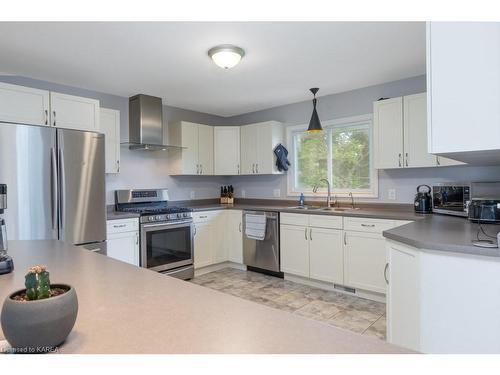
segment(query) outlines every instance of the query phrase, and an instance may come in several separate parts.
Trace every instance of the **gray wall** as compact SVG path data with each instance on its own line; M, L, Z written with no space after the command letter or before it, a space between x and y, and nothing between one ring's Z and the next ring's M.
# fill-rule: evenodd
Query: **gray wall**
M107 204L114 203L113 191L117 189L136 188L150 188L165 187L169 188L171 200L189 199L193 191L196 198L210 198L217 197L220 191L219 186L226 182L227 178L221 177L197 177L193 176L177 177L168 176L168 154L163 152L131 151L126 147L121 147L121 170L119 174L106 174ZM102 107L120 110L120 119L121 141L128 141L128 98L77 88L19 76L0 76L0 82L11 83L41 89L55 91L68 94L98 99ZM214 125L223 125L228 119L212 115L164 105L164 123L170 123L183 120ZM168 141L166 134L164 141Z
M212 198L218 196L220 184L234 184L237 195L241 197L244 189L246 197L265 198L273 198L275 189L280 191L280 198L286 198L286 176L248 176L220 177L194 176L174 177L168 176L168 154L164 152L152 152L130 151L125 147L121 147L121 174L106 175L107 203L113 203L113 190L124 188L141 188L168 187L173 200L189 199L193 191L195 198ZM452 167L390 170L379 171L379 198L365 201L395 202L387 199L389 189L396 188L396 202L412 202L416 186L423 183L430 184L441 181L488 180L500 180L500 167L478 167L456 166ZM319 117L324 121L332 119L371 113L373 101L381 97L392 97L411 94L425 91L425 75L338 94L320 97L318 104ZM233 117L225 118L168 106L164 106L164 121L168 123L183 120L215 125L237 125L270 120L276 120L288 125L304 124L308 123L312 105L310 100ZM17 76L0 76L0 81L10 83L99 99L102 107L121 110L121 141L128 141L128 98Z
M362 199L366 201L391 202L408 203L413 201L416 186L423 183L428 184L443 181L491 180L500 180L500 167L479 167L455 166L451 167L403 169L399 170L379 170L379 199ZM373 102L382 97L394 97L418 93L426 91L426 77L424 75L416 77L322 97L318 101L318 112L320 119L324 121L339 118L372 113L373 109ZM308 124L312 108L312 101L305 101L232 117L230 121L236 124L245 124L264 121L274 120L282 122L287 125ZM228 180L235 188L237 196L241 196L244 189L246 197L255 198L272 198L276 189L280 189L280 198L286 198L287 183L285 174L277 176L242 176L232 177ZM396 201L388 199L388 189L396 189Z

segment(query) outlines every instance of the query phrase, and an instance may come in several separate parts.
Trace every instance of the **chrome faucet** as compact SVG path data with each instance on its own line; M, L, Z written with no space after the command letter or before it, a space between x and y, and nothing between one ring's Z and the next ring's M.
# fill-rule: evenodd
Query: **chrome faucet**
M316 184L313 188L313 192L316 193L319 187L319 182L325 181L327 185L327 193L328 191L327 200L327 207L330 208L331 206L331 188L330 183L327 179L323 178L324 179L319 180L318 184ZM336 198L335 200L334 204L336 202Z
M349 192L349 196L351 199L351 208L354 209L355 209L354 199L353 196L352 192Z

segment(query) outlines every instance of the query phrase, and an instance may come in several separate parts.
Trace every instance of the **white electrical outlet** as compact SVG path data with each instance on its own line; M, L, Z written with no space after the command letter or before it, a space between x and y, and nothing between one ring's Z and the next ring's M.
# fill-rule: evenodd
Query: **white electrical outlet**
M277 198L279 198L281 195L281 190L279 189L274 189L273 192L273 196Z
M391 200L396 200L396 189L388 189L388 199Z
M246 197L246 191L245 190L241 190L241 197L244 198Z
M191 191L190 194L190 199L195 199L195 191Z

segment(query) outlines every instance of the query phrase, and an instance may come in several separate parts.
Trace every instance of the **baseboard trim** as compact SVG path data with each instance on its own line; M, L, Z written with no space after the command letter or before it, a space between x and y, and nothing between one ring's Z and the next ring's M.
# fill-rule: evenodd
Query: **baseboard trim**
M200 269L195 269L195 277L199 276L226 268L233 268L246 271L246 266L242 264L226 261L227 262L223 262L199 268Z

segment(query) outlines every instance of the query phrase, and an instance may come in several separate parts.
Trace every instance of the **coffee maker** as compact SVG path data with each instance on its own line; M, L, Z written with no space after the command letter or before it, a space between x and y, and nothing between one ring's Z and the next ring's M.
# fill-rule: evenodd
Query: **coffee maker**
M13 261L11 257L7 255L7 233L6 228L5 221L2 217L4 211L7 207L7 185L3 184L0 184L0 275L9 273L13 271L14 267Z

